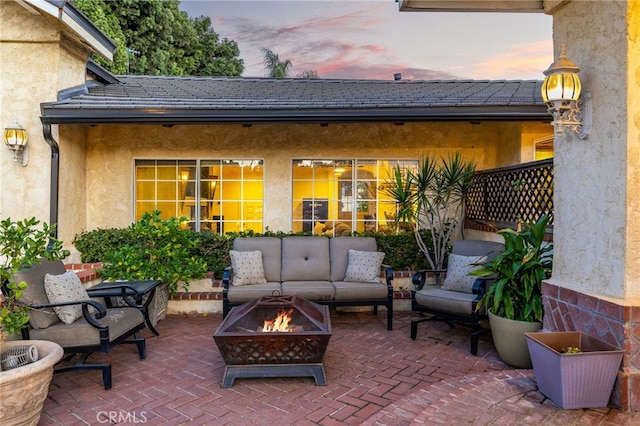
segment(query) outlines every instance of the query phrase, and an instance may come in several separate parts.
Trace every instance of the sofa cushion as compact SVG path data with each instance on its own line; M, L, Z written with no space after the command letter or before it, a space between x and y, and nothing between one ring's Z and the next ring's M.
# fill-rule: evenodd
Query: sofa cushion
M62 274L56 275L47 273L44 278L44 288L50 303L61 303L88 300L90 299L78 276L74 271L68 271ZM62 306L53 308L57 315L63 323L68 325L83 317L81 304L74 304L76 305Z
M309 300L316 301L333 300L335 297L335 289L331 282L327 281L322 281L307 280L303 281L283 281L282 286L283 296L290 296L294 295Z
M335 301L341 301L377 300L388 298L388 289L386 285L379 281L377 283L359 282L332 282L335 289Z
M282 239L282 267L281 278L282 282L291 281L330 281L330 273L329 239L325 237L315 236L291 236Z
M487 260L487 256L464 256L452 253L450 253L448 259L447 274L441 289L466 293L472 293L473 285L478 278L478 277L469 275L470 272L481 268L481 264Z
M348 255L348 263L344 281L375 283L380 282L380 272L385 253L380 252L362 251L350 249Z
M67 270L62 260L49 261L45 259L41 259L39 264L33 266L17 272L14 276L15 282L27 281L28 286L23 292L21 301L29 305L38 304L48 304L49 300L44 288L44 277L46 273L57 274L62 274ZM29 311L29 323L33 329L41 329L46 328L61 321L51 307L50 308L34 309Z
M232 250L229 252L233 270L233 285L238 286L256 284L263 284L267 282L265 275L262 257L262 253L260 250L246 251L238 251Z
M276 237L241 237L234 239L233 250L240 251L245 251L260 250L262 253L262 259L264 270L264 276L268 282L281 282L281 239Z
M242 303L262 297L277 296L282 295L282 290L279 282L269 282L264 284L258 284L242 286L230 286L227 293L228 300L233 303Z
M373 237L335 237L330 240L330 243L331 281L344 281L348 263L348 253L350 249L375 252L377 250L376 241Z

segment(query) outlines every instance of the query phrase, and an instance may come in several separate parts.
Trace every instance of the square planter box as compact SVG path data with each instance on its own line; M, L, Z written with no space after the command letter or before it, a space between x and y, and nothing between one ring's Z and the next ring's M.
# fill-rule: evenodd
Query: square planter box
M532 332L525 334L539 391L563 409L571 409L607 407L623 355L622 349L580 332ZM582 352L573 354L562 354L562 350L568 347L578 347Z

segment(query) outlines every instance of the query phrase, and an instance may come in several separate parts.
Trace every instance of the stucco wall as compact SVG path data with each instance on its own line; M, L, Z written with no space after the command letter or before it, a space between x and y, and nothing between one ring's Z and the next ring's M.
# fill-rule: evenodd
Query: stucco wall
M479 170L514 164L533 159L521 157L521 143L523 139L533 140L540 133L550 133L550 125L542 123L496 123L477 124L462 123L350 124L332 124L325 126L314 124L262 124L245 127L238 125L125 126L107 125L91 127L75 126L61 126L60 145L62 162L61 175L60 238L69 243L78 232L101 227L126 227L133 221L133 160L142 158L163 159L243 159L256 158L264 160L265 186L264 225L273 230L289 231L291 227L291 160L295 158L327 158L416 159L427 153L443 154L460 148L465 156L476 160ZM85 163L81 152L86 145ZM86 211L82 211L84 204L82 190L86 201Z
M0 96L0 117L1 131L15 118L28 132L28 164L25 168L14 163L10 152L2 144L0 154L0 218L10 217L15 220L34 216L43 221L49 221L49 200L51 152L49 145L45 142L40 117L40 103L56 99L57 90L80 84L84 81L84 72L88 51L85 46L66 38L57 22L31 13L13 1L0 1Z
M617 298L628 298L640 296L640 222L638 157L638 65L637 50L630 47L638 44L638 2L571 2L556 11L554 15L554 49L557 54L564 42L568 57L581 67L580 76L584 89L591 91L593 100L593 126L589 138L581 140L569 130L555 140L555 222L554 235L555 251L552 283L578 291ZM630 13L628 20L625 10L628 6Z

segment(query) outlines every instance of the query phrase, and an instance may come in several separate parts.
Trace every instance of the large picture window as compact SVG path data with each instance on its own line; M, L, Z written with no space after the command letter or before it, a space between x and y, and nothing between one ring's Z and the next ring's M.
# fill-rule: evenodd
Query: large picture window
M292 161L292 228L294 232L310 232L327 235L346 235L352 232L375 231L395 231L395 202L385 192L383 188L390 177L394 166L409 167L416 167L418 162L411 160L360 160L356 159L340 160L317 160L297 159Z
M219 233L252 230L258 232L263 232L263 160L135 160L135 201L134 214L136 221L145 213L160 209L163 218L178 217L186 218L185 225L197 231L210 231Z

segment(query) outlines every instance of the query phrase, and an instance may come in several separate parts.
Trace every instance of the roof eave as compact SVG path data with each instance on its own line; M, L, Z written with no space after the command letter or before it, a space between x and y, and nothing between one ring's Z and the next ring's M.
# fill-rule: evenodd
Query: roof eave
M266 110L228 109L224 110L162 109L141 109L113 108L105 109L93 108L71 109L49 108L44 103L41 107L43 124L65 124L88 125L115 124L150 124L163 125L186 124L234 124L275 123L345 123L368 122L457 121L535 121L550 122L551 118L545 106L502 106L462 107L458 106L421 108L350 109L283 110L273 109Z
M431 12L504 12L512 13L514 12L531 13L540 13L544 12L544 4L543 0L397 0L399 4L399 10L402 12L410 11Z

